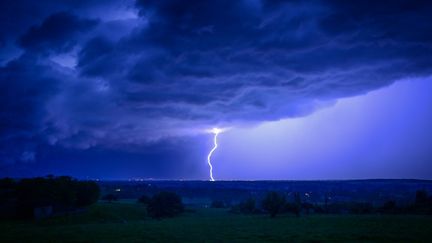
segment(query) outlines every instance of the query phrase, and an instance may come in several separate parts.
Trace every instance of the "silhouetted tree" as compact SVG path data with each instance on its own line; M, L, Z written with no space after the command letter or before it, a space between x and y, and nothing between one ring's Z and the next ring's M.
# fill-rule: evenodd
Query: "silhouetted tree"
M214 200L213 202L212 200L211 207L214 208L224 208L226 207L225 203L221 200Z
M14 188L16 185L16 181L11 178L1 178L0 181L0 189L7 189Z
M116 195L112 194L108 194L104 196L103 195L102 200L106 201L110 203L114 201L117 201L118 199Z
M299 192L295 192L294 195L294 206L293 210L296 216L300 216L301 208L301 203L302 205L300 193Z
M306 202L307 203L304 203L300 206L303 208L304 208L306 214L309 214L312 208L313 209L314 209L314 205L310 203Z
M0 204L3 203L8 202L15 198L16 190L16 186L17 184L13 179L9 178L2 178L4 179L0 179Z
M100 196L100 189L97 183L92 181L82 181L77 184L76 205L79 207L89 206L90 205L96 203Z
M268 192L265 198L264 198L262 202L262 206L265 211L269 213L272 218L283 211L284 208L286 203L286 200L284 196L276 192Z
M17 185L16 181L10 178L3 178L5 179L0 179L0 218L11 218L15 216L16 210L16 185Z
M328 206L330 197L328 192L326 192L324 196L325 197L324 206L324 212L327 213L328 213Z
M52 191L52 195L54 199L54 203L56 207L60 207L64 209L71 209L76 205L77 201L78 188L80 184L75 181L69 176L61 176L57 177L49 178L47 182Z
M428 195L428 192L425 190L419 190L416 192L415 203L411 209L413 212L423 214L432 214L432 197L431 199Z
M151 199L150 197L146 195L142 195L139 199L138 197L138 203L142 203L143 204L148 205Z
M349 208L350 212L356 214L365 214L372 213L374 209L371 203L352 203Z
M89 205L96 202L99 196L99 187L95 182L87 181L79 181L67 176L58 177L50 176L48 177L42 177L26 179L23 179L17 182L14 191L16 199L16 203L18 214L23 217L28 217L32 215L35 208L42 207L50 207L55 211L66 211L73 210L78 207L88 206Z
M383 205L383 206L378 209L379 212L384 213L395 213L397 209L396 202L392 200L388 200L390 201L386 201Z
M254 198L251 197L239 203L239 208L240 212L246 214L250 214L255 213L256 209L256 203Z
M314 205L314 212L318 214L322 214L327 212L326 211L323 207L318 205Z
M171 217L178 215L184 211L184 207L180 196L175 193L171 192L159 192L152 197L147 207L147 211L152 218L156 218Z
M284 209L285 212L287 212L295 214L297 216L301 215L300 214L300 210L299 205L298 205L294 203L286 203Z
M419 205L423 205L428 203L429 201L428 194L426 190L418 190L416 191L415 204Z

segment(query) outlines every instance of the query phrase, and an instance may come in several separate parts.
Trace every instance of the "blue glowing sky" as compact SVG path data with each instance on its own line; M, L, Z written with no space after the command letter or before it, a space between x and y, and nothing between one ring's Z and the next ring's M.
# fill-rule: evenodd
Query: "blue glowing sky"
M50 174L72 175L81 178L120 179L139 178L174 179L209 179L206 156L213 146L212 134L207 131L213 127L230 128L219 135L219 148L213 153L214 179L347 179L370 178L432 178L432 64L432 4L428 1L379 1L375 2L326 0L308 1L244 0L240 1L122 0L93 1L69 0L44 0L40 1L16 0L0 3L0 134L0 176L36 176Z
M325 179L406 178L432 178L432 94L432 80L412 80L404 81L368 94L339 100L336 105L321 110L309 116L266 123L254 128L234 129L220 136L220 147L215 159L221 169L214 172L224 178L236 178L239 174L244 179L252 178L257 179L273 178L282 179L286 178L297 179Z

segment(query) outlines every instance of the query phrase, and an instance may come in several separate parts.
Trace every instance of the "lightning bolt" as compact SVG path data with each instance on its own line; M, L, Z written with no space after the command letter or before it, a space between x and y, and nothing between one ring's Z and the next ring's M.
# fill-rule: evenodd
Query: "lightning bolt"
M210 152L209 153L207 157L207 162L209 166L210 170L210 181L215 181L213 175L213 167L211 161L211 159L212 155L217 148L218 147L217 138L218 134L222 132L224 130L217 128L213 128L210 132L214 134L214 146Z

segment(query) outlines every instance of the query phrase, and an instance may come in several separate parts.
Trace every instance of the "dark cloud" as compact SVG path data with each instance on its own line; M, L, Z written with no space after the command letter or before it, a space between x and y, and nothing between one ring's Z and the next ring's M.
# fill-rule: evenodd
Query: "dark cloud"
M172 110L181 110L186 107L192 111L194 117L203 117L203 123L222 123L235 120L256 121L277 119L307 114L328 100L364 93L406 77L430 74L430 45L425 33L429 25L428 4L424 2L408 3L404 1L369 5L361 2L347 4L335 1L324 1L309 3L298 1L287 2L271 1L219 1L215 2L193 1L186 4L181 1L137 1L140 16L148 23L100 54L90 57L88 50L79 57L83 75L105 78L114 85L119 85L118 89L122 102L129 107L140 108L144 112L154 109L154 104L168 106ZM83 49L94 49L90 41ZM184 112L186 120L191 114ZM122 61L116 63L116 56ZM413 31L409 26L416 26Z
M60 52L70 51L75 45L80 34L88 31L97 24L97 20L81 19L67 12L60 12L52 15L45 19L41 25L32 27L20 38L19 43L24 49L39 52L48 51L57 53Z
M116 2L125 4L125 1L104 1L103 7L99 1L89 0L64 0L60 1L54 0L45 0L36 2L25 0L5 0L0 2L0 37L7 40L13 39L20 35L24 34L29 28L41 22L49 16L59 12L66 12L73 11L85 14L90 14L90 10L96 10L100 8L111 9L111 6Z
M62 1L58 4L43 0L33 19L25 17L16 32L5 30L15 26L11 20L13 11L19 16L32 4L1 2L11 13L6 14L7 21L0 26L2 35L16 38L21 47L22 56L1 68L2 103L7 105L2 108L3 128L10 135L2 135L2 141L9 141L9 137L24 133L37 134L36 144L44 142L56 146L86 149L96 146L119 148L126 144L137 146L150 143L162 138L194 134L213 126L233 126L307 115L324 106L330 105L339 98L362 94L390 84L400 79L430 75L432 70L431 3L427 1L310 1L279 1L263 0L237 1L221 0L215 1L140 0L121 2L120 12L112 11L116 3ZM38 156L23 148L19 157L27 159ZM37 52L50 53L45 56L32 59L26 58ZM65 62L68 57L73 65Z
M1 106L0 115L0 132L1 136L0 141L1 150L0 157L1 160L18 160L34 158L33 150L37 147L37 143L41 142L40 136L44 128L43 122L46 114L46 109L47 101L60 90L60 86L59 78L62 76L51 69L51 68L38 61L35 57L25 55L18 59L8 63L7 66L0 68L0 102Z

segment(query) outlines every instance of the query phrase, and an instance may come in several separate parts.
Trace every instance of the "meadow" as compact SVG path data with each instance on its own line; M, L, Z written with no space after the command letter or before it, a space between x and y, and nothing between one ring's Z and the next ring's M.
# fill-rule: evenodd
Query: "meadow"
M298 217L291 215L282 215L273 219L265 215L242 215L229 213L227 209L199 208L190 208L179 217L157 220L147 217L145 207L132 201L124 202L98 203L90 207L86 212L67 216L58 216L53 218L40 220L24 220L4 221L0 222L0 242L59 242L60 238L62 242L282 242L426 242L430 242L432 230L432 216L399 215L305 215Z

